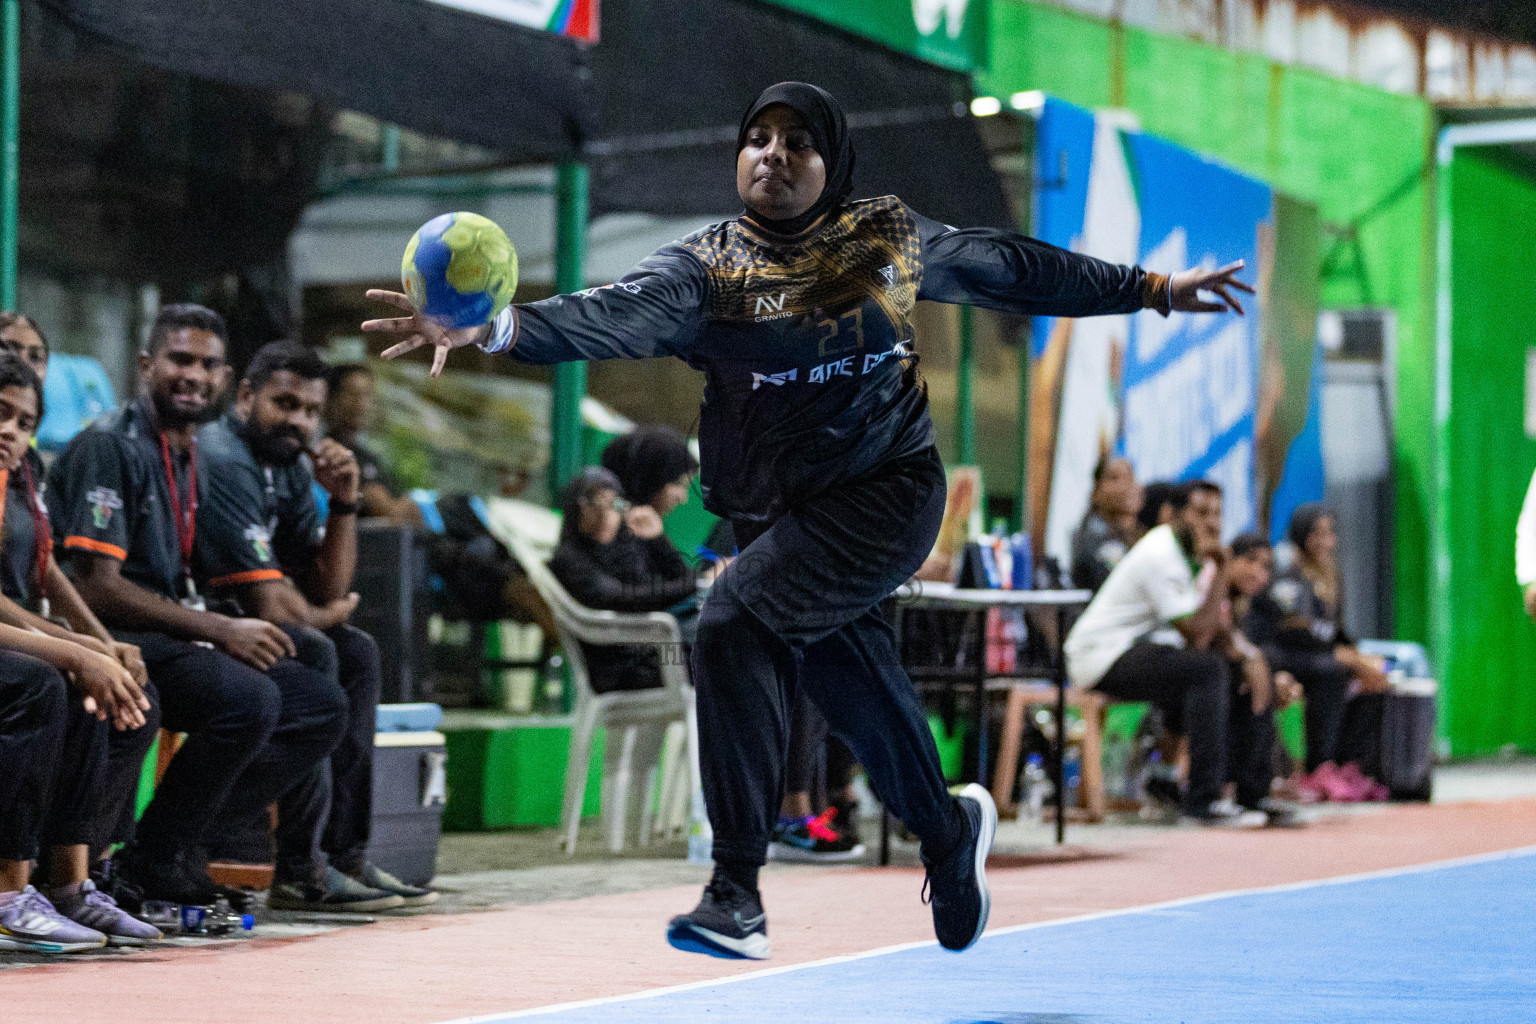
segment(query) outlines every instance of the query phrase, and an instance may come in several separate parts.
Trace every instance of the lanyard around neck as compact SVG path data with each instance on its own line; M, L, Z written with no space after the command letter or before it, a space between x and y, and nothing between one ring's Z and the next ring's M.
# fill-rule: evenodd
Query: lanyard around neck
M195 436L189 441L188 450L188 502L183 505L175 474L169 445L162 431L159 439L170 500L180 548L182 574L190 578L192 557L195 535L197 503L196 442Z

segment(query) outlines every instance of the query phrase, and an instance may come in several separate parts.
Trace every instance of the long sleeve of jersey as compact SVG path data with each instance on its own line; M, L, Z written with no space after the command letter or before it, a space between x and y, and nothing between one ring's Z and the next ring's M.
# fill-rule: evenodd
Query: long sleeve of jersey
M1076 317L1132 313L1146 307L1148 274L1140 268L1114 264L1068 251L1016 232L987 228L956 229L913 213L919 232L923 273L918 298L948 303L968 304L1010 314Z
M491 353L507 351L511 358L528 364L551 364L570 361L678 356L686 359L701 322L708 285L707 275L699 260L674 243L658 250L617 283L507 308L494 322L492 332L481 348Z

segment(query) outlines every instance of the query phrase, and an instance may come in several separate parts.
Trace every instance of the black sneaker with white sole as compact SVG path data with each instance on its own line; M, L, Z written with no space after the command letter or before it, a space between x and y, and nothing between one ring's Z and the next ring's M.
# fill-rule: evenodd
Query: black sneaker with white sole
M342 873L334 867L327 867L323 876L314 880L274 880L268 895L267 905L271 910L299 911L321 913L347 912L352 913L369 913L396 908L404 905L404 899L398 894L371 887Z
M718 871L705 890L699 905L690 913L672 918L668 925L667 940L674 948L723 958L763 960L770 956L770 944L766 928L766 916L758 893L748 891Z
M986 926L990 911L990 895L985 875L985 863L994 841L998 820L997 810L989 792L977 783L965 785L956 797L967 829L964 839L939 861L930 863L924 858L927 874L925 885L926 899L930 902L936 936L943 947L953 951L965 950L980 937Z

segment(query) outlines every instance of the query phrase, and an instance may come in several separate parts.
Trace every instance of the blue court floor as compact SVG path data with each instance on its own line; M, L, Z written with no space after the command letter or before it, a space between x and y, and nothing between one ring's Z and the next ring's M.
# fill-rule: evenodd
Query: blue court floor
M743 976L739 980L477 1019L482 1024L521 1018L601 1024L719 1021L735 1024L785 1024L789 1022L971 1024L1254 1024L1259 1022L1536 1024L1536 849L1420 868L1246 893L1234 893L991 933L965 954L950 954L930 943Z

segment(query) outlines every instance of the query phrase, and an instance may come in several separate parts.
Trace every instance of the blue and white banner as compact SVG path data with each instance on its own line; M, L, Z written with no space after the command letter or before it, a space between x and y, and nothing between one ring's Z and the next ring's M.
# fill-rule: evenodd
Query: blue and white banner
M1071 537L1088 507L1094 465L1107 453L1127 455L1140 481L1210 479L1224 487L1224 535L1255 527L1258 517L1255 465L1255 435L1259 390L1262 300L1245 304L1248 316L1138 313L1134 316L1035 320L1032 346L1035 401L1050 400L1050 445L1041 438L1031 444L1031 508L1037 523L1044 512L1046 552L1068 564ZM1261 286L1272 244L1274 196L1268 186L1165 141L1138 132L1113 111L1095 114L1050 98L1039 121L1036 235L1046 241L1104 259L1168 273L1196 265L1212 268L1245 259L1244 281Z

